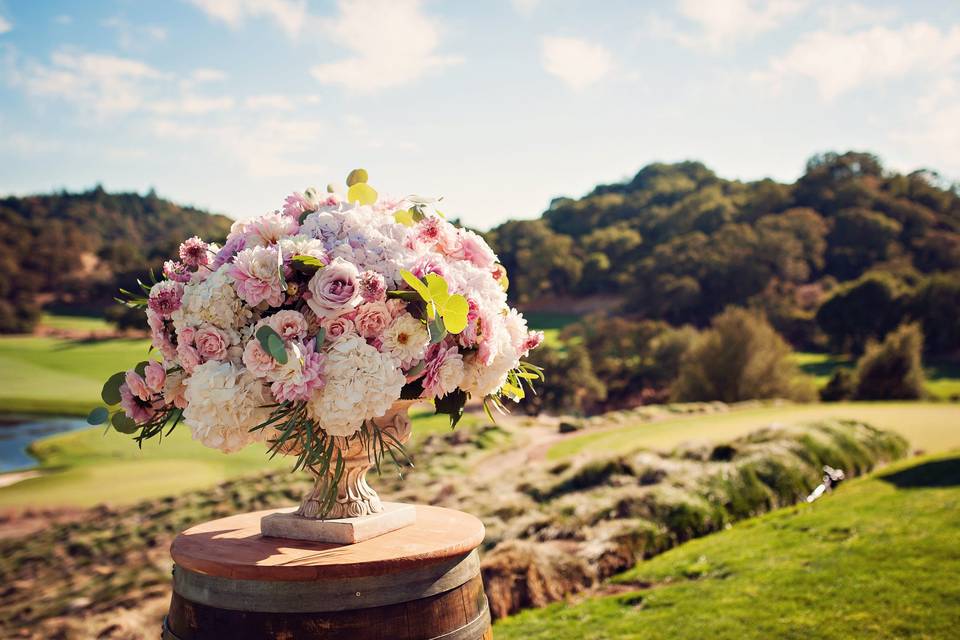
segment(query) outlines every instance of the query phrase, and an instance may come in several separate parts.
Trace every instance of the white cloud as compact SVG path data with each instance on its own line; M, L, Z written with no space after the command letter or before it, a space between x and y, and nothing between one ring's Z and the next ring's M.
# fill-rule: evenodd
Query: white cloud
M613 55L604 47L579 38L548 36L541 39L541 58L545 70L558 78L574 90L582 90L604 78L613 69Z
M801 12L810 0L680 0L678 10L687 23L692 23L693 29L679 27L673 22L655 14L649 20L648 28L654 34L672 40L685 47L697 49L719 50L777 28L787 20Z
M537 9L541 2L541 0L511 0L511 3L516 11L521 14L527 16L531 15Z
M830 4L820 9L819 15L825 24L827 30L834 31L842 31L862 27L889 23L898 16L898 11L891 7L867 6L858 2L847 4Z
M13 26L12 22L0 15L0 34L6 33L12 30Z
M101 21L101 25L116 32L119 46L124 49L141 48L145 43L160 42L166 39L167 35L166 29L155 25L133 24L120 17L112 17Z
M197 84L222 81L227 77L226 73L221 70L213 68L198 68L191 71L189 78L192 83Z
M335 42L354 54L347 58L314 66L310 72L320 83L341 85L357 92L372 92L410 82L429 72L459 63L461 58L437 53L443 29L438 20L423 13L418 0L340 0L338 17L321 20L320 32L328 35Z
M65 14L59 14L53 18L55 23L61 25L67 25L72 24L73 20L72 16Z
M139 60L111 55L91 53L69 48L63 48L53 52L48 63L29 60L19 65L13 56L7 61L10 85L20 88L30 96L62 100L84 114L100 119L137 112L166 114L199 115L232 109L236 102L231 96L205 96L195 93L194 87L198 82L224 78L223 73L210 69L197 69L182 80L173 74L163 72Z
M891 139L902 148L901 153L915 166L938 167L950 173L954 177L960 176L960 157L957 152L960 147L960 80L944 77L936 82L931 89L917 99L909 117L904 121L889 127Z
M257 18L261 17L270 19L290 37L298 37L308 18L305 0L186 0L206 14L210 19L221 22L234 29L238 28L249 18Z
M821 97L827 101L861 86L898 78L914 73L930 74L948 69L949 65L960 57L960 25L943 31L925 22L918 22L897 29L881 26L850 33L822 30L804 35L787 53L771 60L766 70L752 74L753 79L778 90L795 78L811 79L817 86Z
M250 109L261 109L275 111L290 111L295 109L296 105L292 99L284 95L276 94L266 94L262 95L256 95L247 97L244 102L245 106Z

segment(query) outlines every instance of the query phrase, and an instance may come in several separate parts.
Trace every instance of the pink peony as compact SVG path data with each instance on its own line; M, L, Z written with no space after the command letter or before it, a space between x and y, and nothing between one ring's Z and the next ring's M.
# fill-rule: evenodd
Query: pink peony
M197 330L194 338L194 342L198 355L205 360L222 360L226 357L229 346L229 339L221 330L211 325L207 324Z
M187 267L183 263L176 261L169 260L164 262L163 269L163 273L165 277L176 282L185 283L189 282L191 278L191 274Z
M367 339L372 339L378 337L386 328L392 322L393 318L391 311L384 302L369 302L358 307L353 321L357 331L361 336Z
M125 383L132 393L141 400L148 401L152 398L152 393L148 387L143 377L134 370L128 370L125 375Z
M459 242L457 249L454 253L454 257L469 261L476 266L485 270L492 270L496 262L496 256L483 238L470 230L458 229L457 232Z
M164 365L160 362L156 361L150 361L145 369L144 378L147 386L152 393L156 394L162 392L164 388L166 379L166 373Z
M306 318L300 312L292 310L282 310L267 319L267 324L272 328L285 340L302 339L306 337L308 329Z
M429 398L441 397L450 393L458 387L463 378L463 359L456 346L446 346L442 343L431 346L426 355L427 365L423 376L424 397Z
M299 227L297 219L282 215L278 210L253 219L246 224L245 232L248 240L256 244L268 245L276 244L280 239L297 234Z
M179 255L182 262L187 266L195 269L201 267L206 266L210 263L209 249L208 245L198 237L194 236L183 242L179 248Z
M148 307L156 313L162 318L169 318L173 312L180 308L184 289L183 285L179 282L172 280L166 280L154 284L150 291L148 302Z
M359 288L359 273L355 265L338 257L328 265L313 275L308 284L308 288L310 295L307 299L307 303L317 316L321 318L336 316L357 306L361 300Z
M314 392L324 388L326 380L323 376L323 366L326 358L324 354L316 352L313 340L305 345L301 345L302 361L291 358L288 363L297 363L299 368L271 384L271 391L278 402L291 402L304 401L310 399Z
M321 319L321 326L326 332L326 339L331 340L347 334L351 334L356 332L354 320L354 314L350 313L335 317Z
M174 360L176 357L176 348L172 343L163 320L156 312L148 308L146 312L148 325L151 333L151 345L160 352L166 360Z
M263 349L258 340L255 338L248 341L244 349L242 359L244 364L253 375L259 377L263 377L276 368L277 362L274 358Z
M459 240L454 227L445 221L437 217L430 216L424 219L415 226L414 230L417 243L431 249L435 249L444 255L452 255L457 249L459 245Z
M443 277L444 273L444 266L442 257L435 254L428 253L420 257L414 264L409 271L418 278L422 278L431 272Z
M142 399L136 395L125 382L119 389L121 400L120 405L127 417L128 417L138 424L144 424L150 421L156 414L156 410L150 401Z
M313 211L314 207L307 201L303 194L296 192L285 198L282 210L284 215L289 216L298 221L300 217L304 212Z
M267 302L270 306L279 306L284 302L285 290L281 285L279 270L278 249L274 247L255 246L239 252L229 270L229 274L234 280L234 287L238 296L251 306L256 306L263 302Z
M386 299L386 287L384 275L374 271L366 271L361 274L359 283L361 296L365 302L378 302Z

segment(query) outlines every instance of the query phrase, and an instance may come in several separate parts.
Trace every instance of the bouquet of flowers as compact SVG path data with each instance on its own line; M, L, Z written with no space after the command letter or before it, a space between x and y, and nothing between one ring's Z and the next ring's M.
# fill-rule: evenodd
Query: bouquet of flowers
M182 419L200 443L230 453L255 442L266 442L269 452L296 456L294 470L306 468L328 477L321 510L330 510L346 450L360 446L377 466L386 453L397 463L404 458L401 439L377 422L399 401L430 401L456 425L469 398L482 399L485 408L503 409L504 399L519 401L543 372L522 359L543 340L542 333L529 331L522 315L507 305L507 274L482 236L448 222L430 200L412 196L395 200L379 198L361 168L348 175L346 194L310 189L286 197L281 210L234 224L222 248L193 236L179 246L179 260L166 261L160 281L140 284L142 293L123 291L125 304L145 308L154 348L161 357L112 376L102 389L105 406L93 410L88 420L94 424L110 423L120 432L134 434L138 442L170 432Z

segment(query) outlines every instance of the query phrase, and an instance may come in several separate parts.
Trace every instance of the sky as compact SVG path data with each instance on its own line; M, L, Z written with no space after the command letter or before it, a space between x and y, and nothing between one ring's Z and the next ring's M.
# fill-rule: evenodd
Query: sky
M343 181L351 169L364 166L381 194L443 197L442 211L482 230L510 218L536 218L555 196L581 196L597 184L624 180L652 161L699 160L725 178L795 180L814 153L851 149L873 151L893 170L934 169L952 181L960 178L960 1L684 0L673 2L598 0L100 0L72 1L0 0L0 193L25 194L103 185L109 191L154 189L164 197L243 219L275 209L289 192Z

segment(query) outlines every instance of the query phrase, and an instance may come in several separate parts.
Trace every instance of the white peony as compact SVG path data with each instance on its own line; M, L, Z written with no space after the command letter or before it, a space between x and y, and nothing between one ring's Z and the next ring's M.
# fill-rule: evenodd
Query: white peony
M423 322L415 318L410 313L403 313L392 322L383 333L381 350L397 359L404 367L409 366L423 359L430 340L428 332Z
M330 436L351 436L359 430L364 420L384 415L399 397L405 378L398 362L387 354L381 353L356 334L346 334L333 342L327 351L324 372L326 376L326 386L308 402L308 412Z
M491 348L495 355L489 365L483 363L477 352L472 353L464 358L464 376L460 387L475 397L483 397L497 391L507 379L507 373L519 365L520 359L517 351L513 348L510 334L505 327L500 326L492 338L494 342Z
M219 449L226 453L235 452L250 444L265 439L262 429L251 433L250 429L265 421L271 412L265 406L272 402L262 383L246 370L229 362L210 361L197 366L187 381L185 395L187 405L183 417L190 427L194 439L209 447Z
M239 344L239 334L236 330L247 324L252 316L252 312L237 295L233 285L233 280L227 273L231 265L224 265L201 282L190 283L185 286L180 308L171 314L174 326L178 334L186 327L197 327L205 323L209 323L225 331L231 339L231 344Z

